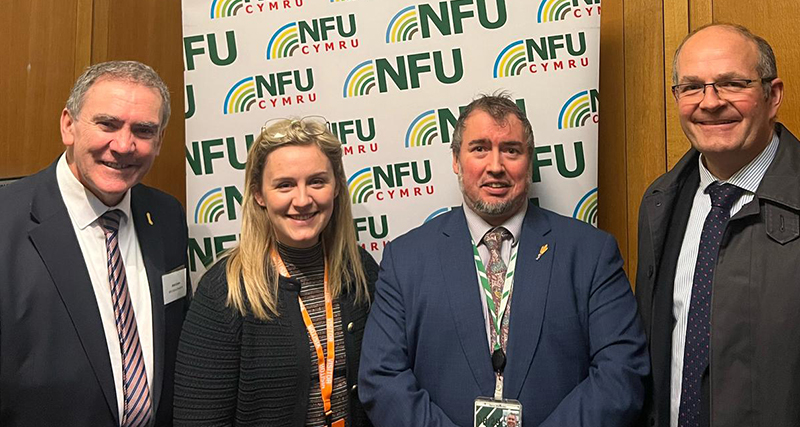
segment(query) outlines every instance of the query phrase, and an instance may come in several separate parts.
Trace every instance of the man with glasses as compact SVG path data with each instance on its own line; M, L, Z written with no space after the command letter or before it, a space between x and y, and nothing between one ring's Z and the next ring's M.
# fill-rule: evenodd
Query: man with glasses
M157 190L139 184L158 155L170 113L170 97L166 85L153 69L135 61L115 61L92 65L76 81L59 121L65 152L45 170L0 189L0 405L0 426L172 426L173 377L178 340L187 305L187 230L184 212L176 199Z
M800 254L800 143L776 118L785 87L778 75L774 53L766 41L738 25L712 24L689 34L674 54L673 90L683 130L693 147L673 169L656 180L646 191L640 209L638 262L636 294L648 338L652 363L652 375L640 425L661 427L730 426L799 426L800 418Z

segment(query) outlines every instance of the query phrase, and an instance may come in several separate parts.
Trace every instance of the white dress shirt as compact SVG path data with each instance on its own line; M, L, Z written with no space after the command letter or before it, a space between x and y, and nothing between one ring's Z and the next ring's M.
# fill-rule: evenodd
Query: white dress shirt
M131 215L130 200L130 190L126 192L121 202L116 206L108 207L81 184L69 168L65 154L58 161L56 172L57 182L77 238L91 281L105 334L115 385L118 408L121 420L123 414L124 402L122 383L122 359L108 279L107 258L105 235L97 219L108 210L119 209L124 213L120 223L118 238L132 304L136 319L140 343L142 348L149 387L152 394L153 374L153 343L151 298L148 279Z
M700 183L694 197L692 207L682 243L675 274L673 297L673 315L676 320L672 335L671 392L671 427L678 427L682 383L684 350L694 273L702 230L706 217L711 209L711 198L704 190L714 182L730 183L744 190L739 199L731 206L730 217L734 216L742 207L754 199L755 193L767 169L774 158L777 151L779 138L774 133L772 141L758 156L728 179L724 181L717 178L705 167L702 154L699 158Z
M489 260L489 249L482 241L485 234L492 229L497 228L489 224L469 207L465 202L463 205L469 231L473 241L477 246L478 252L484 265L487 265ZM512 248L518 246L521 235L522 226L525 215L527 211L528 204L526 200L521 209L499 227L505 227L510 233L513 239L501 241L501 256L504 262L508 265ZM493 344L491 341L491 326L488 307L483 289L480 283L480 277L476 269L476 274L485 323L487 342L489 346L489 351L493 351ZM504 318L509 315L511 307L511 302L513 295L513 291L509 296L508 304Z

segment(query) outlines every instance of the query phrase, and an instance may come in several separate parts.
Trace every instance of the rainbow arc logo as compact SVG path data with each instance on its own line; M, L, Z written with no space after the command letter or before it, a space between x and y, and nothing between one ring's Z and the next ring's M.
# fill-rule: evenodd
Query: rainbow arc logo
M196 206L194 217L195 223L200 224L207 223L218 222L225 212L224 205L224 198L222 188L214 188L201 197Z
M276 31L270 39L266 52L266 60L281 58L290 57L296 52L299 47L299 32L296 22L292 22L285 25Z
M386 43L393 43L409 41L419 30L419 20L417 11L413 5L405 8L400 11L393 17L388 26L386 32Z
M234 16L244 7L244 0L213 0L210 9L210 18L213 19Z
M368 95L375 86L375 68L373 60L368 60L359 64L354 68L351 71L346 78L343 89L343 96L344 98Z
M525 44L523 40L519 40L511 43L504 48L496 58L493 70L493 78L514 76L518 76L527 65L526 58Z
M591 115L591 103L588 89L574 95L568 99L561 109L558 119L558 129L573 128L584 126Z
M432 145L433 141L439 137L439 133L436 120L436 115L434 110L428 110L415 118L408 128L405 138L405 148Z
M348 188L351 196L352 204L358 204L365 203L374 192L374 178L370 167L366 167L354 173L348 180Z
M539 7L537 15L537 22L540 23L564 20L572 9L572 0L543 0Z
M573 217L580 220L595 226L597 225L597 204L598 199L597 194L597 188L594 188L584 195L577 204L573 213Z
M255 104L257 97L256 98L255 82L253 77L246 77L238 82L231 88L226 96L223 107L223 114L229 114L249 111L253 104Z

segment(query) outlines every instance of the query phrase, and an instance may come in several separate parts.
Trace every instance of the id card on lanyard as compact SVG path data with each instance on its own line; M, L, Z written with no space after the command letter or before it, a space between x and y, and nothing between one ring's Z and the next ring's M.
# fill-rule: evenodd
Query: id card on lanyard
M491 345L491 357L493 369L496 374L495 390L493 398L485 397L478 397L474 403L474 427L522 427L522 406L519 401L508 399L503 399L503 371L506 364L506 356L501 346L502 328L502 322L508 307L509 301L513 288L518 246L513 247L511 252L498 308L495 304L493 294L486 271L476 245L472 241L474 259L488 310L490 327L494 329L496 340Z
M345 422L344 418L332 423L332 410L331 399L333 387L333 377L335 361L335 339L333 306L331 294L328 285L328 266L326 261L324 269L324 278L323 282L325 306L327 349L327 358L319 339L316 329L302 300L298 294L298 301L305 326L316 351L318 362L318 370L321 393L323 401L326 426L331 427L345 427ZM274 248L271 255L273 264L277 268L280 275L286 277L291 277L284 263Z

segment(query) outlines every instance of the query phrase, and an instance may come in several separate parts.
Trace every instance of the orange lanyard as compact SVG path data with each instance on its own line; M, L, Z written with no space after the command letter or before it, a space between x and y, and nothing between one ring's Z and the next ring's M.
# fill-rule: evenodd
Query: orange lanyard
M326 358L316 330L313 324L309 314L302 300L298 294L298 300L305 326L311 339L316 351L318 360L318 369L320 386L327 426L331 426L332 415L331 400L333 385L333 377L335 358L335 344L334 325L333 306L331 297L328 286L328 267L326 261L324 271L324 282L323 280L326 319L327 359ZM290 275L284 263L275 250L272 251L272 260L280 275L288 278Z

